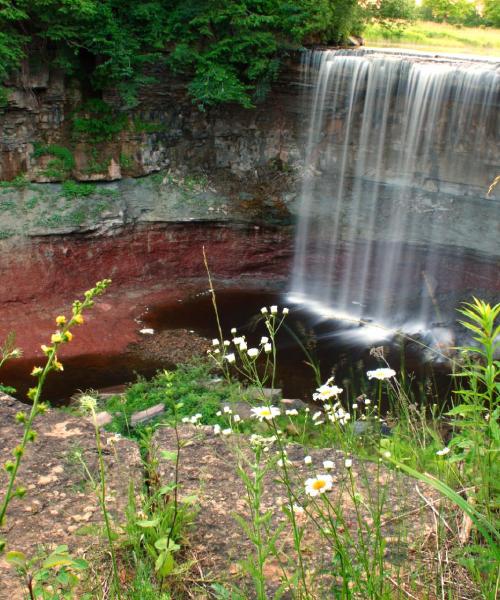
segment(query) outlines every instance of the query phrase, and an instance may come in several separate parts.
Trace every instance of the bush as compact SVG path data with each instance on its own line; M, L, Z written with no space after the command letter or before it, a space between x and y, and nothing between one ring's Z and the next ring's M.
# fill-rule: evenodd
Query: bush
M47 155L54 157L53 160L50 160L43 172L44 175L53 179L66 179L75 166L75 163L73 155L69 149L65 147L57 145L53 145L45 146L35 143L35 148L33 153L33 157L36 158Z

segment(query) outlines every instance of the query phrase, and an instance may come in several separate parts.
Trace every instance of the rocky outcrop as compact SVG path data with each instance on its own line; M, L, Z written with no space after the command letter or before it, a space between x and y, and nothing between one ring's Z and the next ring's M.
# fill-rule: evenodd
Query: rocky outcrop
M114 356L122 354L128 345L140 339L141 317L148 307L172 305L208 287L202 252L205 248L217 290L228 289L281 290L286 284L293 247L286 207L279 203L266 202L247 192L243 199L231 198L208 186L192 189L183 183L160 179L127 180L119 183L96 187L90 196L66 198L60 186L34 186L0 197L0 206L6 206L2 223L8 236L0 242L0 299L3 332L16 330L18 344L23 348L28 364L40 356L40 344L45 342L54 325L55 314L68 313L71 302L100 279L111 278L113 282L108 292L89 314L86 324L78 330L74 342L64 349L64 357L95 354Z
M295 69L286 69L268 100L250 111L237 106L209 109L203 112L197 109L187 95L185 82L175 77L166 68L154 67L148 75L154 77L155 83L142 89L135 109L123 112L118 108L119 100L110 89L92 113L79 81L65 79L62 73L42 61L37 61L37 71L26 62L18 76L7 83L8 99L7 106L0 110L0 180L10 180L24 173L29 180L38 182L59 181L69 177L82 181L113 180L128 176L142 176L170 167L210 172L216 169L225 169L236 175L254 174L255 170L273 162L290 163L298 158L299 152L295 130L298 120L293 116L298 107L297 78ZM85 129L85 123L90 125L98 119L109 128L97 135L91 128Z

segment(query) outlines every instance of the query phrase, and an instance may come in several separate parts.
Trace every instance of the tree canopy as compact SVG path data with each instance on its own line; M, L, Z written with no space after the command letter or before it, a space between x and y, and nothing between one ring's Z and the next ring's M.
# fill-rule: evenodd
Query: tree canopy
M360 13L356 0L143 0L0 0L0 81L19 65L22 58L42 48L54 64L63 68L67 73L86 78L93 89L98 90L111 85L119 89L125 104L133 102L134 90L147 80L144 75L145 63L165 62L175 71L190 76L189 90L194 100L202 106L231 101L250 106L265 93L277 73L280 58L288 49L298 47L309 39L324 43L338 43L360 28Z

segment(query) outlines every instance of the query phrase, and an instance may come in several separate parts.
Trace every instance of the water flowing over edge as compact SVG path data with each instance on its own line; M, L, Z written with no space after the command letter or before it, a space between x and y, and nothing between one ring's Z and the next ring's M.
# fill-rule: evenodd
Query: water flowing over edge
M453 287L462 275L462 262L468 252L458 243L469 224L476 223L485 254L494 246L497 232L478 220L485 217L477 202L485 202L486 189L500 170L498 153L500 89L500 75L495 61L481 60L456 61L446 57L404 52L328 50L303 52L302 64L303 100L309 111L309 122L304 136L306 148L290 299L305 305L322 317L366 324L361 334L371 339L383 339L398 329L417 331L447 322L456 306L456 299L451 299ZM489 199L493 219L499 219L499 202ZM441 305L448 294L451 301Z

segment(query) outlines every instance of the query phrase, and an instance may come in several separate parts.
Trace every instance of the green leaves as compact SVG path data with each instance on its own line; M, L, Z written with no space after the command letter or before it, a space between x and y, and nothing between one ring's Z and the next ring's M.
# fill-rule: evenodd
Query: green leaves
M250 108L268 88L277 75L280 59L291 48L300 48L312 34L320 42L338 42L358 28L357 0L295 0L233 0L229 2L214 0L153 0L142 2L130 0L34 0L0 0L0 81L18 66L30 41L40 40L55 47L54 62L66 72L88 79L96 91L112 85L119 89L124 103L134 105L137 90L144 82L144 64L153 62L160 63L167 61L173 70L188 75L191 79L189 91L195 103L203 107L225 102L235 102ZM87 127L91 124L78 122L78 126Z

